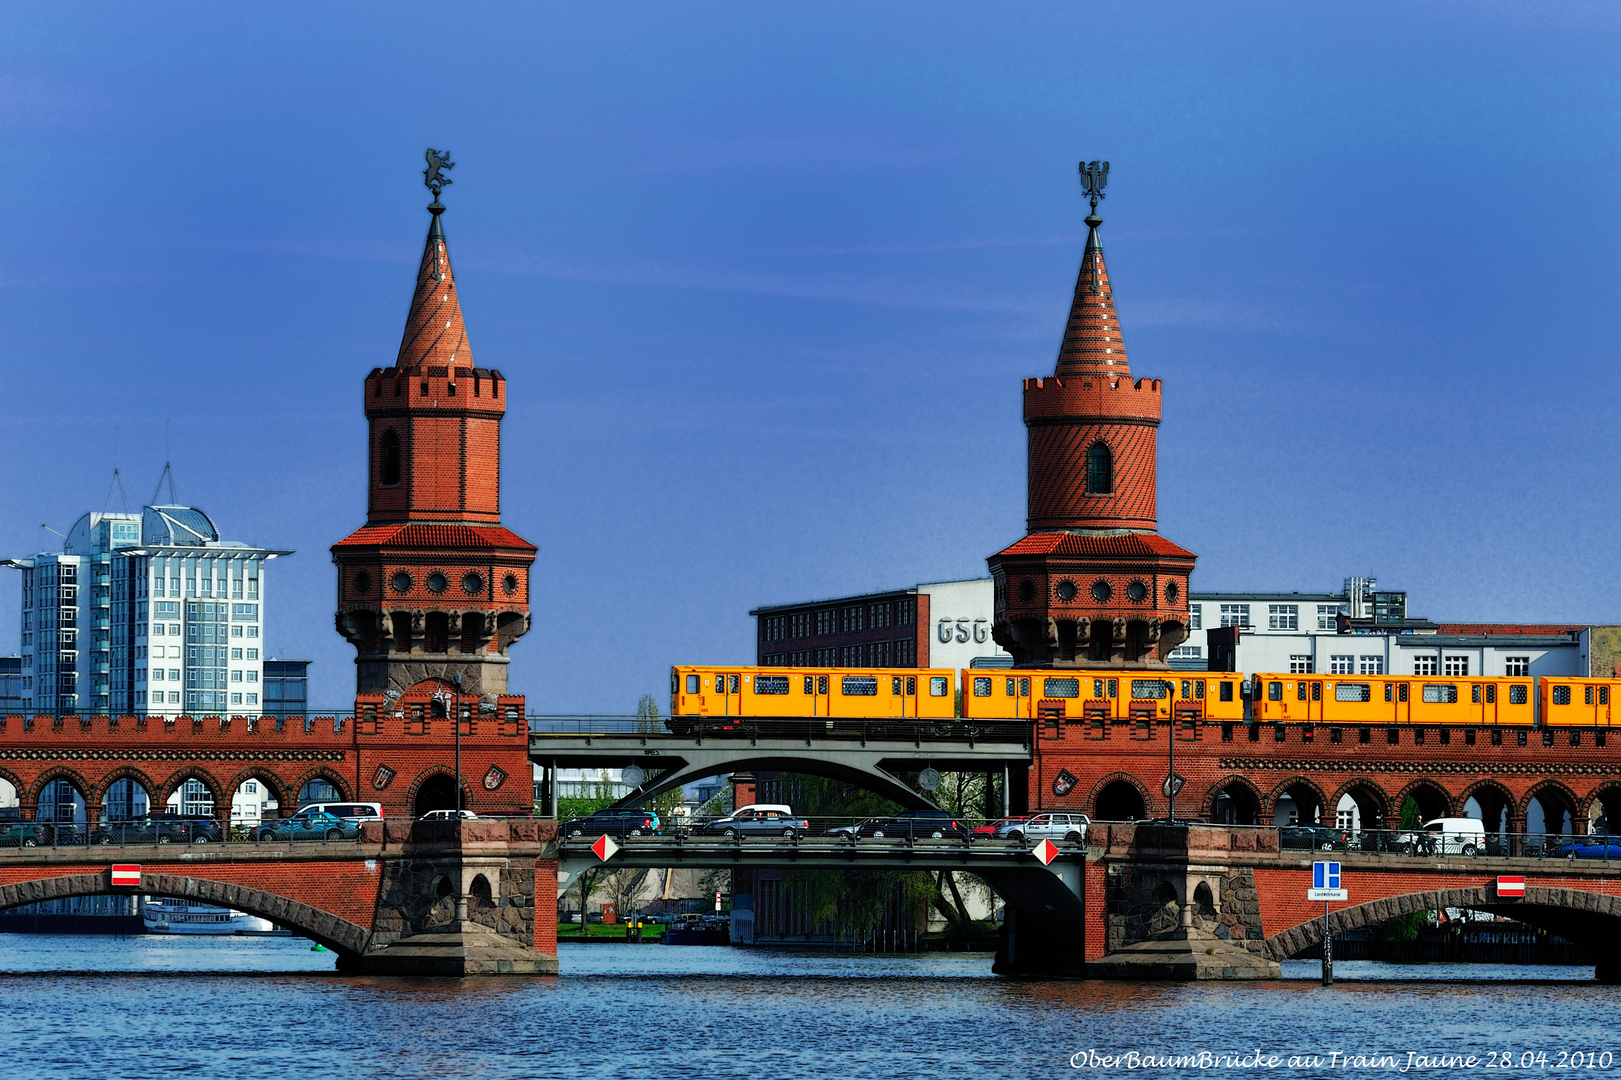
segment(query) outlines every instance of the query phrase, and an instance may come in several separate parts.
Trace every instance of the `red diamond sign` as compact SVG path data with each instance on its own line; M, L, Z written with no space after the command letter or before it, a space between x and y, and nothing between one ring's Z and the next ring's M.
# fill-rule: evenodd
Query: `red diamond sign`
M1033 850L1035 855L1045 865L1049 865L1060 852L1059 848L1049 840L1042 840Z
M608 861L620 848L608 835L604 834L597 839L591 846L591 850L604 862Z

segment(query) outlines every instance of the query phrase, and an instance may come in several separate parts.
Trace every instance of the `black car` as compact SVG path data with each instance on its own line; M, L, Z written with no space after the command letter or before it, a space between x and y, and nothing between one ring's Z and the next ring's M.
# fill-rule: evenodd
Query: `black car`
M54 840L54 830L50 824L37 821L0 820L0 847L26 847L49 846Z
M601 835L624 836L658 835L659 830L659 818L653 811L634 808L621 808L598 811L586 817L565 822L560 829L561 835L570 838Z
M1280 828L1280 847L1284 849L1333 851L1349 849L1351 839L1348 831L1336 828L1297 825Z
M197 844L222 842L223 836L219 823L214 819L167 812L157 812L124 821L102 823L90 836L90 843L101 845L128 844Z
M860 826L856 835L880 839L885 838L920 839L960 838L967 835L967 831L948 812L941 810L920 810L887 817L871 819Z

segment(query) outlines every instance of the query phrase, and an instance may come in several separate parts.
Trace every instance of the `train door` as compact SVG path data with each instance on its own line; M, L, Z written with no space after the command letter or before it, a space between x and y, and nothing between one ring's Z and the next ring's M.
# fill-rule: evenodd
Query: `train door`
M742 682L740 673L716 673L715 678L715 703L709 712L729 716L742 715Z
M802 676L802 690L807 699L808 713L811 717L831 715L828 702L829 678L826 674L817 675L807 674Z
M1034 699L1032 693L1032 681L1030 676L999 676L1002 683L1003 701L1006 711L1004 715L1014 719L1035 719Z
M919 715L918 703L919 681L916 676L891 676L889 713L892 717L915 718Z

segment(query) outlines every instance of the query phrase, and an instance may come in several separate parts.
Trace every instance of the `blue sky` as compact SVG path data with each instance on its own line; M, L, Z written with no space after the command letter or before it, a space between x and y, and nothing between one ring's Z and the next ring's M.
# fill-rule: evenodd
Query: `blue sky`
M1052 371L1084 235L1075 161L1111 159L1104 239L1133 371L1166 380L1160 447L1160 531L1201 555L1194 588L1325 589L1356 572L1409 591L1414 612L1437 619L1621 622L1616 499L1621 9L1609 4L1318 4L324 5L9 6L0 12L0 126L8 226L0 282L6 444L0 553L27 555L106 500L115 447L134 503L151 498L169 425L180 499L209 510L229 538L298 551L273 567L269 652L315 659L313 697L336 706L353 693L352 652L333 631L331 545L363 520L361 378L395 356L425 227L422 148L448 146L457 162L445 220L475 358L509 377L503 515L541 550L532 633L514 649L513 683L539 711L628 711L644 691L663 697L669 664L752 659L752 606L984 574L984 558L1023 534L1024 484L1019 379ZM18 575L0 577L0 652L16 650Z

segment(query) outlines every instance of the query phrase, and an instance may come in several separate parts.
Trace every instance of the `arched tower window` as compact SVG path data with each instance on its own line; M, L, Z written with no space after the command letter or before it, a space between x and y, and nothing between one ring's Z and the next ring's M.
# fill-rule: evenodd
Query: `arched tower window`
M1086 489L1089 494L1106 494L1113 492L1112 454L1104 442L1099 441L1092 445L1087 454L1087 480Z
M384 432L381 443L380 462L381 484L387 486L397 485L400 481L401 465L401 450L400 439L396 431L391 428Z

